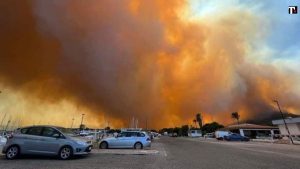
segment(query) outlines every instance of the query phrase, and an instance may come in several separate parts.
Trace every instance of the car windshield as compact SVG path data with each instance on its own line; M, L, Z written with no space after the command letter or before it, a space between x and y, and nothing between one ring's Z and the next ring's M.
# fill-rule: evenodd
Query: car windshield
M64 134L70 136L76 136L76 134L70 129L65 128L61 127L56 128L59 130Z

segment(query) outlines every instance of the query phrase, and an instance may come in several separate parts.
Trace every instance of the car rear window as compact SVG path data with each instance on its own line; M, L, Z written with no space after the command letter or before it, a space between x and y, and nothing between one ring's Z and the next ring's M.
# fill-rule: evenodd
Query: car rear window
M145 137L145 134L143 133L139 133L141 132L137 133L137 137Z

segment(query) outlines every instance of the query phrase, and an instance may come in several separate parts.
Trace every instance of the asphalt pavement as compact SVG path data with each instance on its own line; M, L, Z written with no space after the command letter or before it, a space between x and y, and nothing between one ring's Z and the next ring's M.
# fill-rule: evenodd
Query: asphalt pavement
M286 145L263 144L259 143L219 142L211 140L207 140L184 138L180 138L162 137L162 138L153 142L150 150L144 150L140 151L132 150L93 150L91 154L87 156L82 156L66 161L59 160L55 158L46 157L26 156L16 160L10 161L5 159L4 156L0 156L0 169L37 169L41 168L46 169L94 169L98 168L113 169L156 169L160 168L165 169L236 169L299 169L300 165L300 146Z

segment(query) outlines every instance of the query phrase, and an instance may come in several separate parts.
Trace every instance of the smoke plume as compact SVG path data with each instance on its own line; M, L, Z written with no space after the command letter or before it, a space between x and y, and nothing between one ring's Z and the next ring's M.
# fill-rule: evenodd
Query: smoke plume
M130 120L133 116L139 119L139 124L144 127L144 122L148 119L148 125L153 128L191 123L196 113L202 112L206 122L216 120L226 124L231 122L230 113L236 111L240 112L242 120L267 116L276 109L271 101L275 98L280 100L286 111L299 112L300 108L299 100L300 94L296 92L299 85L299 73L279 68L267 63L259 64L254 61L252 42L262 43L267 33L260 29L261 21L256 15L240 10L226 11L216 18L210 18L194 21L186 19L183 11L187 9L188 1L120 0L94 0L84 1L80 0L24 1L11 0L0 2L0 21L1 25L0 34L0 76L2 88L7 88L11 92L20 94L25 101L27 109L23 118L31 118L34 107L41 107L35 110L44 115L41 123L46 123L45 119L51 112L46 109L56 104L55 111L59 111L53 120L64 126L66 121L72 119L64 114L72 116L74 112L88 114L90 122L95 126L105 123L105 119L110 119L112 125L116 127L127 127Z

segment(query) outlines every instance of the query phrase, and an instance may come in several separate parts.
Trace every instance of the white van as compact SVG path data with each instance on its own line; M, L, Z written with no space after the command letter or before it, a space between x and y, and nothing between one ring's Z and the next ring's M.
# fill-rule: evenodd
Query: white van
M202 131L201 130L191 129L193 130L189 130L188 135L190 137L202 137Z

